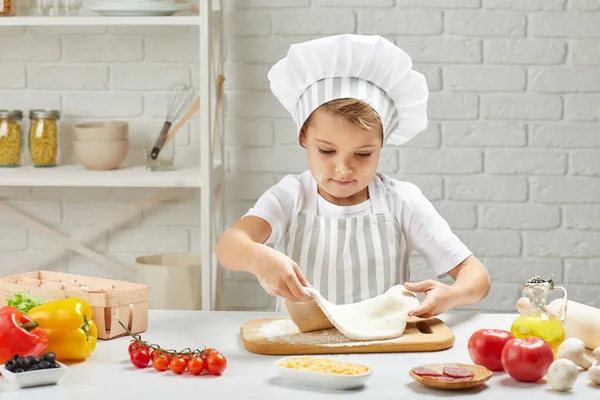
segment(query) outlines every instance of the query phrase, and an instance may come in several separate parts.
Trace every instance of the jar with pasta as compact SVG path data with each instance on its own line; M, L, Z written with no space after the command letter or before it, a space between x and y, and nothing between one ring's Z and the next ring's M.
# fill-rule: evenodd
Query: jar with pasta
M23 113L19 110L0 110L0 167L16 167L20 165L24 142L23 138L22 121Z
M14 16L16 13L17 4L17 0L0 0L0 17L3 16Z
M54 167L60 163L60 149L61 145L60 124L60 115L59 111L53 110L32 110L30 113L30 126L28 138L29 140L29 150L34 167Z

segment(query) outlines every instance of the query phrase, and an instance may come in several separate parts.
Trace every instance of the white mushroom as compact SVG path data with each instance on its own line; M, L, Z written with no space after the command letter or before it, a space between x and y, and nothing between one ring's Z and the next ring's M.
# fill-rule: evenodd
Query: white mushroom
M552 390L559 391L566 391L572 388L576 380L578 373L578 368L575 363L568 359L556 359L550 366L547 373L546 379Z
M593 355L596 359L593 366L588 370L588 375L591 381L596 384L600 386L600 346L593 351Z
M585 345L583 341L577 338L567 338L562 342L557 351L556 355L556 359L567 359L578 365L587 371L592 365L592 361L585 353Z

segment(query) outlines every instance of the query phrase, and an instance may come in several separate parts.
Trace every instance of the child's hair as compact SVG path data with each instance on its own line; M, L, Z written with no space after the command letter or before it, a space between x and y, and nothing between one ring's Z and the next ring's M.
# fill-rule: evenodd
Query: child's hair
M361 100L353 98L341 98L327 102L319 107L332 114L343 118L350 123L360 128L367 130L378 129L382 132L382 124L379 114L368 104ZM310 123L313 114L311 114L303 124L303 131L307 128Z

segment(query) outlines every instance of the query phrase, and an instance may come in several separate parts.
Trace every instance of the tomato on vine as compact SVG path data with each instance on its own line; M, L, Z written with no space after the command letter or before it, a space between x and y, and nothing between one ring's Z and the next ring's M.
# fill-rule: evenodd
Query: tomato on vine
M143 349L139 349L141 350L135 350L131 353L130 358L132 364L139 368L145 368L148 364L150 360L150 355L147 350Z
M165 371L169 368L170 360L171 359L169 359L163 355L160 355L152 359L152 363L154 367L157 371Z
M214 353L209 355L205 362L206 366L205 367L208 372L212 375L221 375L226 368L227 362L226 358L220 353Z
M179 356L177 356L172 359L169 365L171 371L175 373L176 374L183 374L187 366L187 363L183 357Z
M195 356L188 361L187 366L188 371L193 375L199 375L204 371L205 367L205 362L202 358Z

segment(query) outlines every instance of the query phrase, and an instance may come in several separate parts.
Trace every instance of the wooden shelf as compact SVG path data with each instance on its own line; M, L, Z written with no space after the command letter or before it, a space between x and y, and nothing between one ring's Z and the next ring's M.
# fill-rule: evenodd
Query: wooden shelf
M202 188L203 184L199 167L184 168L171 171L150 172L142 166L126 168L110 171L89 171L79 165L68 165L49 168L36 168L29 166L0 169L0 186L7 186L86 187L179 187ZM224 168L220 165L216 165L212 177L217 183L224 177Z
M59 16L55 17L49 16L24 16L0 17L0 26L70 26L113 25L129 25L168 26L172 25L181 26L199 26L201 20L198 15L175 15L173 16L113 16Z

